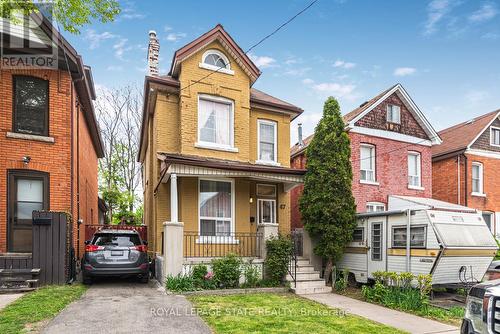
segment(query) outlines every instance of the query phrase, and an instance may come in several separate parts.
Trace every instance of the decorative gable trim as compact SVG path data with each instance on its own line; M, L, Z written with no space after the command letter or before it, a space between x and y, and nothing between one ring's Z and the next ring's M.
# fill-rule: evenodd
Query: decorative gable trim
M376 129L369 128L363 127L355 126L349 129L350 132L362 134L370 136L382 138L397 141L404 142L412 144L426 146L430 146L434 145L432 141L427 139L423 139L407 135L395 132Z
M390 96L396 92L401 99L406 105L408 109L412 114L417 122L419 124L430 139L429 141L433 145L437 145L441 144L442 140L432 126L425 116L414 102L406 91L401 84L398 84L388 91L382 96L374 103L368 108L352 119L348 124L348 129L358 128L354 125L361 119L378 106ZM383 133L385 131L379 130Z
M488 131L495 120L500 118L500 110L491 120L477 135L468 145L466 150L470 150L472 145L478 140L485 131Z

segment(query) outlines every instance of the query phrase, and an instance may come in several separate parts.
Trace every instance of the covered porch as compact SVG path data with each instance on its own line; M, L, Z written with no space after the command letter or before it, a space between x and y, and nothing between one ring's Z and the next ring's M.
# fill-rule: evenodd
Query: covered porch
M304 170L292 169L287 167L258 165L232 161L174 155L160 154L161 167L160 180L157 191L158 214L162 206L161 227L157 226L162 235L158 241L161 248L156 247L156 255L165 256L166 263L172 253L179 253L176 257L181 259L181 263L190 262L224 256L231 252L246 258L265 258L265 240L271 236L280 233L290 233L290 202L289 191L303 182Z

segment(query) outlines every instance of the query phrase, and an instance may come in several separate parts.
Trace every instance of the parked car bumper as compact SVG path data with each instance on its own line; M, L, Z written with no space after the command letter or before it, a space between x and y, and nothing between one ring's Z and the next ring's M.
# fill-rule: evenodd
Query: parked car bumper
M104 268L93 267L88 264L84 264L83 269L83 274L89 276L111 276L134 275L142 275L146 276L149 271L149 267L147 263L137 267L125 267L119 268L121 267L111 268L108 267Z

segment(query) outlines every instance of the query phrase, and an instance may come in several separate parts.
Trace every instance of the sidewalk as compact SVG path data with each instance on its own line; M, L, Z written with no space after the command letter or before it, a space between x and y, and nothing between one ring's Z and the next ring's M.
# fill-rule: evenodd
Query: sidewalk
M0 310L7 306L9 304L16 300L24 295L24 293L18 293L14 294L0 294Z
M459 334L459 328L432 320L387 308L347 297L331 293L321 294L302 295L302 297L318 302L333 308L339 308L345 310L350 314L354 314L401 330L416 334Z

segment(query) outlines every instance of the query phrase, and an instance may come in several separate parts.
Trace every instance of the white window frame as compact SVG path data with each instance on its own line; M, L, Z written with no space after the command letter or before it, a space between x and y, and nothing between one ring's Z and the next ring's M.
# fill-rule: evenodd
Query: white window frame
M401 124L401 107L397 105L391 104L387 104L386 111L386 118L387 122L397 124ZM397 116L398 114L397 120L394 119L394 111L393 113L394 108L397 108L398 112Z
M494 135L493 137L494 130L496 131L500 131L500 128L498 127L491 126L490 129L490 145L496 147L500 147L500 144L495 144L494 141Z
M261 199L257 199L257 224L260 225L265 223L262 223L261 224L260 209L261 203L266 202L272 202L273 208L274 208L273 213L273 222L264 224L269 224L278 225L276 217L277 216L276 209L276 201L275 199L271 199L259 198Z
M376 146L371 144L361 144L359 149L360 159L360 164L359 173L360 183L375 185L380 185L377 181L376 166ZM362 164L361 161L362 158L361 153L362 148L368 148L373 149L373 153L372 158L371 156L372 162L373 170L371 170L373 173L373 180L368 180L362 179L361 175L361 171L364 171L361 167Z
M202 244L204 243L227 244L239 244L239 239L238 241L235 237L235 184L234 179L226 178L198 178L198 203L197 207L198 213L198 238L196 239L196 243ZM215 218L215 220L221 220L230 221L230 236L201 236L201 220L204 219L210 220L214 220L214 217L208 217L200 215L201 194L201 181L225 182L231 184L231 218Z
M471 194L473 196L485 197L486 196L484 192L484 171L483 164L479 162L472 162L471 169L471 183L472 181L471 188L472 191ZM474 191L473 187L474 183L472 182L473 180L473 171L474 167L479 167L479 191Z
M422 165L421 158L421 153L419 152L413 151L409 151L408 154L408 158L411 156L416 156L417 158L417 171L418 175L410 175L410 170L409 159L407 159L408 166L407 171L408 169L408 189L423 190L425 189L422 186L422 172L421 163ZM418 185L414 185L410 184L410 177L418 177Z
M235 75L233 70L231 70L230 62L226 55L218 50L214 49L209 49L211 50L207 50L202 56L202 59L200 63L199 62L199 67L205 69L218 72L218 73L222 73L231 75ZM211 54L215 54L222 58L228 66L225 68L220 68L220 67L205 63L205 61L206 57Z
M381 211L369 211L368 208L368 207L372 207L374 208L378 206L380 207L384 207L383 208L382 212L386 210L385 204L381 202L367 202L366 205L366 212L381 212Z
M400 229L405 231L406 234L407 230L407 226L403 225L394 225L396 226L392 226L391 237L391 248L402 249L406 248L407 237L406 239L405 237L405 245L401 246L400 245L396 246L394 243L394 236L395 230L400 230ZM427 226L425 225L412 225L410 228L410 236L411 234L411 230L414 229L419 228L423 228L424 230L424 242L422 246L411 246L411 244L410 244L410 248L415 249L425 249L427 245ZM410 242L411 243L411 239Z
M268 120L262 119L258 119L257 122L257 142L258 140L257 147L258 145L257 152L257 158L256 163L261 164L273 165L277 166L281 166L281 165L278 161L278 144L277 131L278 123L275 121ZM260 126L261 124L272 125L274 129L274 160L261 160L260 157L261 150L260 131Z
M238 149L234 145L234 101L226 98L212 95L204 94L198 94L197 129L197 142L195 143L195 147L200 148L216 150L232 152L238 152ZM202 100L214 102L226 104L230 106L230 145L225 145L208 142L200 140L201 136L200 112L200 101Z

